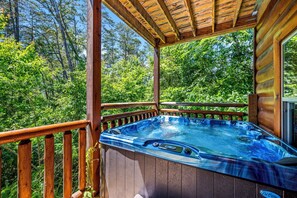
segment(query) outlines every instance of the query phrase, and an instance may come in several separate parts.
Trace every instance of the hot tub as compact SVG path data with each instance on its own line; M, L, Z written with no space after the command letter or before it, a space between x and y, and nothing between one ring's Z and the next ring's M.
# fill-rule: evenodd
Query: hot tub
M258 194L262 196L297 196L297 151L272 135L253 124L248 122L205 119L199 119L171 116L158 116L104 131L101 135L100 141L103 145L102 153L104 166L103 171L105 188L104 193L105 197L133 197L137 194L147 197L245 197L254 197Z

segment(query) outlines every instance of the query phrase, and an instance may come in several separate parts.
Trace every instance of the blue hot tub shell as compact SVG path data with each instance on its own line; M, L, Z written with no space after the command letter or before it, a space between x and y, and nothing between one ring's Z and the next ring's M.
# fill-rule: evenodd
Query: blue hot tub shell
M271 185L279 188L293 191L297 191L297 151L274 136L255 125L249 122L237 121L231 121L204 119L170 116L159 116L107 130L102 133L100 139L100 143L117 148L149 155L155 157L179 163L214 172L228 175L260 183ZM195 144L194 138L193 134L185 133L180 137L180 130L173 136L173 132L163 135L167 130L171 130L170 126L182 126L182 129L196 130L211 130L207 133L212 134L212 130L219 130L220 127L226 129L228 136L234 132L229 133L228 130L235 131L234 134L239 140L239 146L244 145L244 149L250 148L245 156L235 155L237 151L230 147L230 153L227 148L225 152L220 152L220 147L216 150L211 149ZM270 154L265 155L266 146ZM259 148L262 153L258 154ZM210 140L216 142L216 139ZM241 145L240 141L244 142Z

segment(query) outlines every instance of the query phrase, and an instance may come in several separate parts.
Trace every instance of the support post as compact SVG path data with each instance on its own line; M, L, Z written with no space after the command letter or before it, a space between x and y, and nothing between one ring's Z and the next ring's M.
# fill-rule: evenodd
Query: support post
M32 188L31 190L32 182L31 168L32 152L31 141L29 140L23 140L19 143L18 148L18 164L17 162L18 170L18 198L26 198L31 197L32 193Z
M256 50L257 44L256 40L257 32L256 27L254 28L253 41L253 93L256 94L256 84L257 86L256 77L257 72L256 65L257 58L256 55Z
M160 50L159 46L160 40L158 39L156 39L154 50L154 101L156 104L156 110L158 114L159 112L160 95Z
M88 16L87 20L88 26L88 33L87 40L88 44L87 48L87 118L90 122L90 126L87 135L87 149L92 147L96 145L99 140L100 134L100 128L101 122L100 118L101 110L101 4L102 0L87 0L88 6ZM91 171L90 180L92 187L95 192L94 194L95 196L99 194L100 184L100 153L99 149L95 149L95 150L92 154Z
M248 121L253 123L256 124L258 123L258 98L257 94L250 94L248 100Z

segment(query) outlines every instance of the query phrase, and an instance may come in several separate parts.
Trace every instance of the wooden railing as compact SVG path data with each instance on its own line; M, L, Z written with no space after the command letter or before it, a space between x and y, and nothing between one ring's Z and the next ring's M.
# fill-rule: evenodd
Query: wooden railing
M155 102L130 102L126 103L103 103L101 106L101 110L120 109L130 108L141 107L151 107L151 109L138 111L126 112L118 114L102 116L101 121L102 131L106 130L109 128L113 128L117 126L121 126L121 125L135 122L141 120L149 118L155 116L157 116L157 107Z
M202 110L182 109L160 109L159 112L164 115L185 116L189 117L202 118L207 118L225 120L240 120L240 121L244 119L244 117L248 115L247 113L238 111L231 111L209 110ZM160 103L160 105L165 106L187 107L202 107L221 108L244 108L248 107L248 104L236 103L197 103L169 102L162 102L164 103Z
M200 110L178 109L162 109L162 108L157 111L157 105L153 102L132 102L128 103L106 103L101 105L101 110L120 109L150 106L152 107L152 109L146 110L136 111L104 116L101 117L102 131L112 128L144 119L149 118L153 116L162 115L166 115L183 116L199 118L206 118L226 120L244 120L247 115L247 112L233 111L239 109L246 108L249 106L247 104L237 103L188 103L166 102L160 103L160 106L165 106L188 107L197 107L226 108L231 108L234 110L232 111L206 110Z
M44 138L44 197L51 198L49 197L54 197L54 134L63 133L63 197L82 197L86 187L86 126L90 123L86 120L80 120L82 121L77 121L58 124L44 126L32 128L10 131L0 133L0 145L8 143L20 141L18 145L18 160L17 164L18 178L18 197L31 197L32 193L31 187L32 179L31 163L32 159L32 147L30 139L43 136ZM78 129L79 137L78 143L79 147L79 154L78 161L79 159L78 190L76 193L72 194L72 134L71 130L75 130ZM1 180L1 164L0 166L0 182ZM2 154L0 149L0 160Z
M63 197L82 197L86 187L86 128L90 121L85 120L77 121L25 129L4 132L0 133L0 183L1 181L1 163L2 156L1 145L13 142L19 142L18 147L18 161L17 165L18 175L18 197L31 197L32 193L31 191L32 175L31 167L32 155L32 147L30 139L38 137L44 137L44 197L54 197L54 134L63 133ZM140 107L151 107L150 109L127 112L111 115L106 115L101 117L101 121L102 131L119 126L162 114L181 116L194 117L231 120L242 120L248 113L237 111L230 111L186 109L157 109L156 103L152 102L139 102L135 103L114 103L102 104L101 110L120 109ZM79 149L79 155L78 191L73 194L72 183L72 130L78 130L79 139L78 141ZM164 102L159 106L193 107L230 108L246 108L248 104L220 103L186 103ZM0 193L1 191L1 182L0 184Z

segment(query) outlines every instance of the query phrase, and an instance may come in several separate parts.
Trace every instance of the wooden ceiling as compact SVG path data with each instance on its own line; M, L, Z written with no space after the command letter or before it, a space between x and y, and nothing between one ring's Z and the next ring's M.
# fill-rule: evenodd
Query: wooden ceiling
M198 39L227 33L243 29L255 27L257 20L257 13L261 0L103 0L104 4L109 8L152 45L159 43L160 47Z

